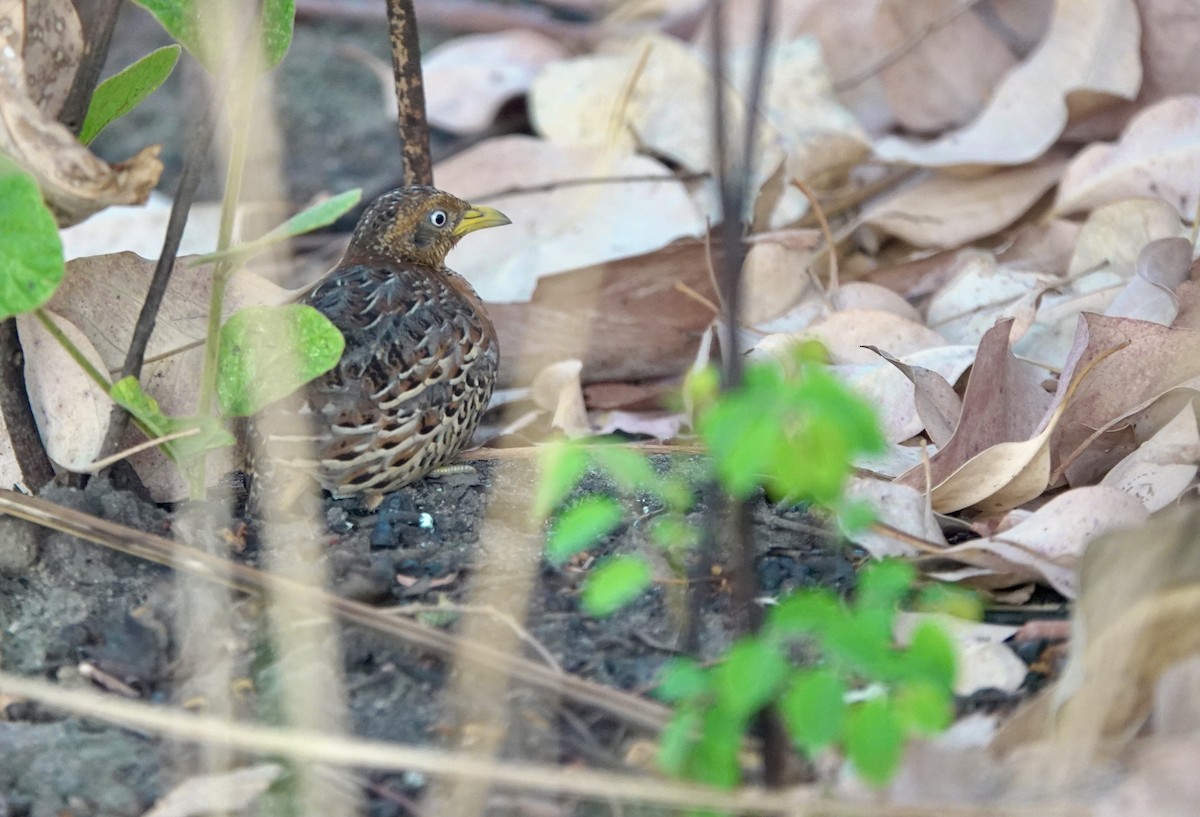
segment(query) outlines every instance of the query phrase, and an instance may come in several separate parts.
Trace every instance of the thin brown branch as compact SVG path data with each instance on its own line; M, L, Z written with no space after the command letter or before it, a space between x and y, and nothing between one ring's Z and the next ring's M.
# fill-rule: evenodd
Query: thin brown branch
M412 0L387 0L387 11L392 52L395 87L398 109L398 125L403 167L404 186L433 185L433 175L428 125L426 117L425 97L416 17Z
M83 54L58 117L60 122L78 136L108 54L110 44L120 10L122 0L93 0L89 2L76 0L75 5L84 36Z
M0 410L24 484L35 493L54 478L54 469L41 443L25 385L23 352L20 346L15 319L11 318L0 322Z

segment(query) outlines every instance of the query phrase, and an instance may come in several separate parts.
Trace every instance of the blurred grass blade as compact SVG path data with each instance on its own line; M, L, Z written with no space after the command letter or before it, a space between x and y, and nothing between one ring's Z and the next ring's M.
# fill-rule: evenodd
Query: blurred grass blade
M205 53L206 35L202 28L200 14L202 7L214 5L213 0L134 0L137 4L149 11L169 34L198 59L211 71L217 67L214 63L226 55L211 56ZM279 63L290 46L294 29L295 0L264 0L262 11L263 27L262 38L263 57L268 68L273 67Z
M227 250L196 257L189 262L192 267L216 261L243 261L287 239L331 224L358 204L362 195L361 189L353 189L324 200L293 216L280 225L256 240L232 247Z

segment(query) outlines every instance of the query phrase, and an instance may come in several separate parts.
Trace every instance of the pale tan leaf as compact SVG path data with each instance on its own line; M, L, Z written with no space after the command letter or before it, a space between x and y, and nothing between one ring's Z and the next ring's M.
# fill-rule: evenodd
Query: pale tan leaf
M939 334L917 322L878 309L854 309L833 313L801 333L800 338L820 341L829 350L831 362L844 365L873 365L877 363L876 355L862 346L876 346L900 357L922 350L946 346L946 340Z
M1105 314L1111 317L1125 317L1148 321L1168 326L1173 323L1178 312L1179 300L1173 292L1187 277L1192 263L1192 245L1187 239L1176 237L1155 240L1144 247L1135 265L1135 275L1115 297Z
M1138 497L1149 512L1158 511L1175 502L1196 478L1200 461L1200 438L1193 403L1189 402L1177 415L1137 449L1118 463L1104 478L1100 484L1117 488Z
M1087 486L1060 494L1014 526L990 537L971 541L948 548L940 557L959 561L1023 580L1031 579L1047 583L1069 598L1074 598L1078 589L1077 564L1088 544L1108 532L1137 525L1149 516L1140 501L1125 492L1105 486Z
M997 689L1013 693L1023 684L1030 669L1004 642L1018 631L1018 627L972 621L944 614L901 612L896 617L894 633L898 643L907 645L917 627L927 621L934 621L950 638L955 650L957 667L954 689L955 695L966 696L983 689Z
M562 431L570 438L593 434L584 402L580 377L582 362L578 360L563 360L545 367L534 378L532 384L532 397L539 407L552 415L551 426Z
M1175 208L1181 217L1190 219L1195 213L1200 192L1200 96L1180 96L1166 99L1146 109L1131 121L1116 145L1096 144L1081 151L1064 173L1055 205L1056 213L1068 214L1133 197L1153 196L1162 198Z
M1016 317L1028 303L1035 301L1039 295L1058 281L1057 277L1019 267L999 266L991 253L969 250L958 254L952 267L956 273L931 299L926 310L927 324L952 343L969 344L979 342L998 320Z
M1034 52L1003 79L982 113L969 125L925 144L892 136L878 141L875 152L881 159L927 166L966 164L1022 164L1041 156L1058 138L1071 115L1088 112L1116 97L1132 99L1141 83L1138 18L1133 0L1057 0L1049 32Z
M909 487L874 478L854 477L847 487L847 498L865 502L874 509L877 521L917 538L936 545L946 546L945 538L922 493ZM867 528L853 531L843 531L844 535L876 558L913 556L921 552L910 543L889 534L875 525Z
M540 276L636 255L661 247L678 238L704 235L707 226L683 186L658 161L642 156L628 155L610 158L586 145L567 146L525 136L510 136L486 141L436 166L435 183L469 201L494 205L511 218L512 225L471 236L454 250L447 263L470 280L485 301L517 301L529 299ZM495 195L506 190L573 180L616 176L662 177L662 181L650 180L562 187L523 195Z
M25 386L43 444L50 459L68 470L80 470L99 457L108 428L113 405L102 388L93 381L32 313L17 316L18 332L25 361ZM80 329L67 319L45 310L56 325L103 374L105 369L99 353Z
M895 194L873 205L863 216L864 221L917 246L945 248L960 246L975 239L995 233L1017 220L1057 181L1065 161L1060 158L1048 158L1033 164L974 177L955 176L942 172L930 172Z
M0 34L0 153L10 157L37 180L47 203L54 212L61 227L73 224L110 205L142 203L157 182L162 170L158 146L147 147L125 162L109 165L80 144L69 130L39 108L25 93L25 66L21 57L8 42L5 34Z
M742 319L745 324L756 325L778 318L793 308L810 293L812 278L808 273L808 265L812 263L813 255L812 248L818 245L819 240L814 230L812 247L804 248L773 241L759 241L752 244L747 251L742 272L744 299Z
M902 318L916 322L921 321L921 317L917 310L904 298L886 287L862 281L852 281L838 287L829 297L836 311L861 310L876 310L890 313Z
M920 44L878 73L892 110L903 127L912 132L934 132L965 124L981 111L998 82L1016 63L999 30L990 24L975 10L968 9L945 22L953 12L963 10L961 0L930 0L917 4L899 0L882 0L878 5L873 32L874 40L884 52L893 52L918 38Z
M1154 240L1185 235L1185 228L1174 208L1159 198L1132 198L1096 208L1089 216L1080 232L1068 269L1077 289L1089 286L1081 277L1102 269L1116 273L1117 278L1108 280L1128 280L1132 274L1137 257L1145 246Z
M914 398L914 407L922 428L928 435L931 441L940 448L945 446L953 435L962 411L962 402L952 385L975 360L975 348L968 346L955 347L944 347L943 351L960 350L961 368L953 369L945 374L898 359L882 350L871 348L900 371L912 383ZM909 357L910 362L918 359L923 353L917 353Z
M432 48L422 59L429 124L455 133L466 134L480 132L491 124L502 105L510 99L525 93L544 66L567 55L565 48L545 35L527 29L514 29L502 32L458 37Z
M273 763L261 763L256 765L220 773L190 777L177 785L156 802L152 808L143 813L142 817L198 817L216 812L239 812L253 807L261 797L280 777L285 771L281 765Z

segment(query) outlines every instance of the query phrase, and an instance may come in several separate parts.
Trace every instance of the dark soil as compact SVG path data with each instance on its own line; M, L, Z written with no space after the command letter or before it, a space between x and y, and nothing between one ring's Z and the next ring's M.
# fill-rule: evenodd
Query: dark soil
M193 684L203 672L179 654L182 631L201 625L182 611L172 571L73 537L3 517L0 521L0 662L7 671L55 679L66 685L91 685L81 672L94 667L142 699L178 706L193 697ZM529 461L477 462L475 472L425 480L403 492L415 509L431 515L432 527L397 524L387 548L369 544L377 519L351 502L326 502L321 561L334 592L384 605L471 603L482 589L503 589L518 581L503 554L541 546L541 532L500 531L502 548L479 542L490 504L492 516L525 512L536 475ZM162 739L18 702L7 705L0 733L0 813L41 817L65 814L138 815L177 782L196 772L188 753ZM525 627L565 670L625 690L644 692L652 688L657 671L675 654L682 628L672 582L661 583L616 616L597 620L580 611L578 593L589 563L579 559L559 569L542 562L528 598ZM356 627L341 627L339 637L349 730L360 736L414 744L453 745L440 693L448 676L445 662ZM619 764L629 733L604 714L542 701L515 687L508 701L513 710L505 755L557 763ZM805 518L797 509L780 513L760 501L753 508L759 574L765 596L816 583L847 590L854 576L846 551L785 528ZM247 678L240 697L246 718L269 718L279 672L260 604L247 599L233 604L231 633L210 636L239 646L231 661L235 677ZM146 531L171 535L173 515L95 479L84 490L49 488L44 498ZM728 588L719 580L700 589L703 611L701 657L714 655L730 641ZM605 539L593 554L644 551L657 561L660 578L671 578L638 521L632 521ZM402 775L373 775L368 790L373 813L391 813L381 789L419 797L425 781ZM252 565L264 556L253 525L243 536L235 525L226 536L229 557ZM454 629L461 618L447 612L424 620ZM580 491L611 489L600 476L589 475ZM683 467L696 469L698 460L677 458ZM702 522L706 509L698 507L693 521ZM632 514L644 514L643 505L630 504Z

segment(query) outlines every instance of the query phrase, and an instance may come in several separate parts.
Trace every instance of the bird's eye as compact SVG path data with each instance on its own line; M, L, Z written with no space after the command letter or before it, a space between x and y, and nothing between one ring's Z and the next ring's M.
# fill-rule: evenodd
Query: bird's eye
M429 220L432 225L439 228L445 226L448 220L448 216L445 211L439 209L431 212L429 216Z

